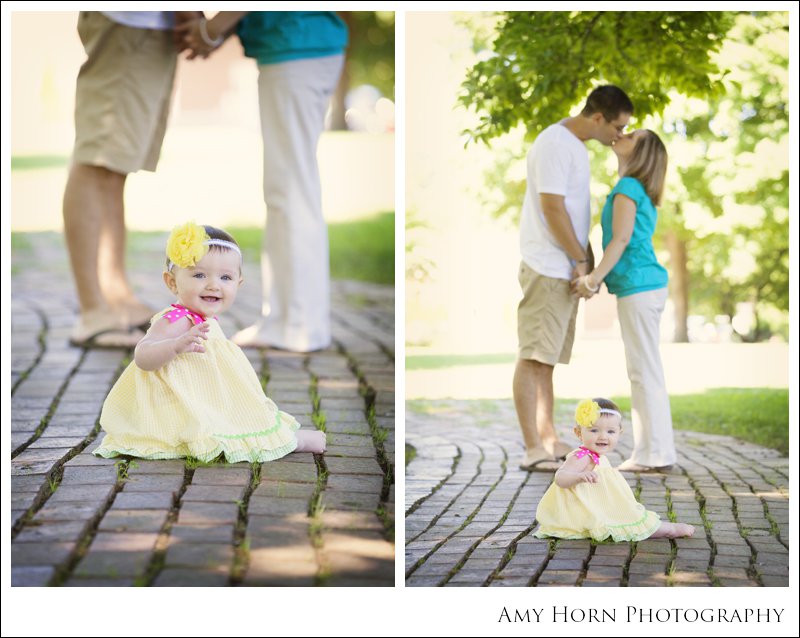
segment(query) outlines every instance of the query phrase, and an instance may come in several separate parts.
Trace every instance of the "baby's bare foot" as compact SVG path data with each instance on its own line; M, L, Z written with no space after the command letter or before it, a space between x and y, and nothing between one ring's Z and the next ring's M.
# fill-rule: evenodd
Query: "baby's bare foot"
M695 531L695 527L689 524L679 523L674 523L671 538L689 537L693 536Z
M662 522L660 526L649 538L674 538L689 537L693 536L695 529L692 525L681 523L676 523Z
M295 433L298 443L295 452L310 452L316 454L321 454L325 452L326 448L326 433L315 430L299 430Z

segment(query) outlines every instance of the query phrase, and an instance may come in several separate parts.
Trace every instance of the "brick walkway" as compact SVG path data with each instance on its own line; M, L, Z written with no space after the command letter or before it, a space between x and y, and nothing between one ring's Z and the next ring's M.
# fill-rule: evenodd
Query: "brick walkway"
M642 503L662 516L697 526L694 538L597 545L587 540L551 541L534 538L536 506L552 479L552 472L525 472L517 469L523 450L512 401L451 401L420 402L406 408L406 439L418 453L406 469L406 584L417 586L788 586L789 462L775 451L725 437L676 431L679 462L669 473L629 475L629 481ZM631 448L629 429L610 461L617 465ZM567 442L575 439L568 426L558 430ZM558 423L570 423L570 410L557 414Z
M75 318L76 302L66 255L60 235L26 235L12 256L12 290L11 399L12 585L120 586L135 585L175 586L266 585L393 586L394 578L394 300L392 288L348 282L334 282L334 348L309 355L249 350L248 355L266 384L266 393L307 427L322 426L329 435L326 455L295 454L268 464L200 465L191 462L100 459L89 453L98 445L98 419L105 396L129 360L130 352L71 348L66 341ZM153 237L129 258L134 284L154 306L167 306L172 300L159 278L165 235ZM226 335L255 318L260 304L258 264L245 265L245 283L234 308L220 319Z

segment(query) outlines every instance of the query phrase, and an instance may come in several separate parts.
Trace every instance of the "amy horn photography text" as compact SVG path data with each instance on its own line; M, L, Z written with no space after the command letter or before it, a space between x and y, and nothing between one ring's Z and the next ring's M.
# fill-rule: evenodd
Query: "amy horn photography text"
M642 608L627 605L621 614L617 608L569 608L565 606L554 606L549 610L542 608L519 609L503 607L497 622L505 623L526 622L580 623L589 622L617 622L618 615L623 622L650 623L780 623L784 609L764 608Z

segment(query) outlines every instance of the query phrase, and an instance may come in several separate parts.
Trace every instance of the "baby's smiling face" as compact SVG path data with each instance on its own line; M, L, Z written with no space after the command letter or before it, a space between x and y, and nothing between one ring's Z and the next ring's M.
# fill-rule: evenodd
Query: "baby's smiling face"
M212 317L225 311L233 304L242 281L240 255L232 250L211 249L195 266L187 268L174 267L172 272L164 273L166 284L175 295L180 304L207 317Z
M600 455L604 455L611 451L616 447L621 431L621 420L617 415L602 414L593 425L586 427L582 427L576 426L575 433L581 441L583 446Z

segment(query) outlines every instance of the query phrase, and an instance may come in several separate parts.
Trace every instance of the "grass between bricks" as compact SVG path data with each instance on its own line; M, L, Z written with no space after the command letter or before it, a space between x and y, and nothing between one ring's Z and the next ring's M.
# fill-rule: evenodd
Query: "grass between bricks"
M699 511L708 543L711 549L708 566L706 572L710 579L712 586L721 586L720 579L715 576L713 567L717 551L716 543L713 539L711 532L714 523L708 518L708 514L706 508L706 501L705 497L699 489L696 482L689 474L687 470L683 468L683 472L695 493L695 499L698 503Z
M10 393L12 397L19 386L39 364L46 351L46 336L49 329L49 325L46 314L36 307L32 309L39 317L41 324L41 330L37 333L36 342L39 347L39 351L30 366L20 374L16 382L12 386ZM14 248L13 233L12 235L12 251Z
M324 527L322 516L324 512L323 495L326 488L329 472L323 456L314 454L314 459L317 470L317 477L314 491L310 499L308 515L310 520L308 529L309 539L315 551L318 568L314 578L314 585L319 586L326 586L330 580L332 574L329 563L323 550L324 544Z
M65 393L71 381L83 363L88 353L88 350L84 350L73 368L71 369L66 378L57 391L50 405L46 414L41 420L36 429L29 439L12 451L11 458L13 459L25 450L41 436L49 424L59 405L62 397ZM37 363L44 353L43 350L37 359ZM32 366L29 370L33 370Z
M390 542L394 543L395 537L395 520L386 506L391 488L394 483L394 461L387 456L384 444L389 434L388 429L380 427L377 422L375 405L376 393L359 367L357 362L353 356L345 350L341 343L336 343L340 353L346 357L350 371L358 378L359 394L363 397L365 408L365 414L376 454L376 458L383 475L382 487L378 506L374 512L384 526L384 538ZM391 355L381 345L381 349L389 358Z
M77 543L76 547L67 559L61 565L57 566L56 571L49 583L50 586L61 586L73 573L80 562L85 556L98 531L100 523L118 495L122 490L127 479L122 477L118 466L117 471L117 478L113 490L90 520L86 531ZM121 474L127 477L127 469ZM117 574L109 574L113 578ZM127 464L126 460L121 462Z
M233 530L233 543L234 553L230 572L229 583L236 586L242 582L249 567L250 553L250 540L247 536L248 515L249 503L252 494L261 482L262 466L261 462L251 462L250 467L250 478L241 499L236 500L238 508L237 520Z
M669 539L670 547L670 553L665 570L665 574L667 577L667 586L674 586L673 576L675 569L678 551L677 543L673 539ZM672 492L666 480L666 477L662 477L661 481L665 491L665 497L667 509L667 518L672 523L677 522L677 516L673 509Z
M757 567L757 550L754 544L748 538L749 531L743 527L740 520L737 501L735 495L727 484L718 477L715 472L709 470L710 475L718 482L724 492L731 500L731 510L736 523L738 532L750 549L749 565L746 571L749 578L757 583L761 586L763 586L760 573Z
M133 586L142 587L150 587L163 569L166 562L166 554L169 547L169 542L172 529L178 518L183 496L192 481L194 473L194 469L185 464L183 481L178 491L173 497L172 504L167 514L165 521L160 530L153 549L153 553L143 573L135 577ZM128 469L135 469L135 462L131 461ZM128 480L126 470L124 482Z

